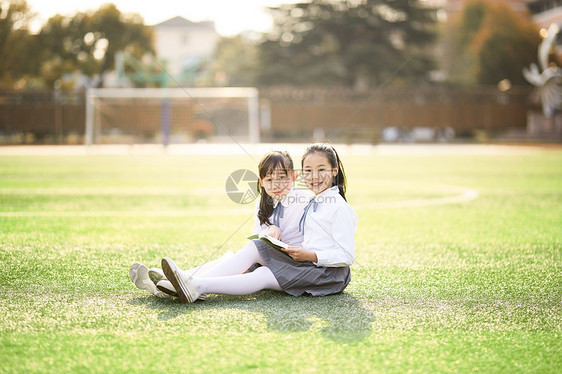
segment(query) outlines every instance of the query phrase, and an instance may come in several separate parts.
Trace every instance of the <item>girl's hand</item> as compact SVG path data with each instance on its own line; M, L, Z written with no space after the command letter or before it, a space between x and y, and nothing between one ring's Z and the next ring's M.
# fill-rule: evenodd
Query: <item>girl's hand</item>
M274 225L271 225L268 227L267 234L275 238L276 239L281 240L281 232L280 228Z
M296 261L306 261L317 262L318 260L315 252L306 249L302 247L293 247L291 246L286 249L290 256Z

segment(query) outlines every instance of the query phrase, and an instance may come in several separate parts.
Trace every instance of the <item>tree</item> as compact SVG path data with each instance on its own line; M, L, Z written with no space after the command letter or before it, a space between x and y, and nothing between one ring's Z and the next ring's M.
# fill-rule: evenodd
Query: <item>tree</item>
M218 41L216 51L216 56L211 66L211 73L213 76L214 83L220 86L254 86L256 83L258 67L258 49L255 43L242 35L238 35L233 37L223 37Z
M66 74L79 72L89 77L99 77L97 86L102 86L104 73L114 68L115 64L115 54L119 51L124 51L140 59L146 52L153 52L151 29L145 26L141 17L134 14L129 15L123 14L112 4L106 4L94 12L78 13L72 17L65 17L57 15L49 19L47 23L39 33L38 38L42 47L42 59L41 74L49 88Z
M379 84L392 75L402 63L409 61L401 73L412 78L423 77L432 67L432 61L424 49L435 38L436 9L425 6L418 0L313 0L309 2L282 5L271 9L274 16L274 30L260 46L262 69L260 82L264 84L290 83L295 84L342 84L359 88L364 88Z
M452 37L449 44L453 51L450 55L448 67L451 82L475 84L494 85L507 78L514 84L527 84L522 73L523 68L536 61L537 50L540 40L538 29L533 23L530 18L517 14L507 5L503 3L494 3L482 0L473 0L466 4L458 20L453 23L451 30Z
M475 53L478 57L478 66L477 73L479 84L497 84L500 80L508 79L515 84L523 84L527 83L522 73L523 68L536 61L537 51L540 41L539 30L531 21L518 16L504 3L494 4L482 22L482 26L474 37L472 44Z
M29 22L33 16L26 1L24 0L15 0L11 1L0 1L0 87L7 89L18 88L24 85L24 81L19 81L34 71L37 59L33 58L33 38L29 33L27 28ZM25 58L20 58L22 51Z
M41 59L40 75L48 88L53 88L54 84L62 78L65 74L69 74L80 70L79 61L87 59L88 55L83 41L88 27L85 21L86 15L83 13L79 13L72 18L69 18L58 15L53 16L41 30L38 36L39 45L41 46ZM88 75L88 71L83 73Z
M140 58L147 52L154 52L152 45L152 34L151 29L145 26L142 17L136 14L124 15L112 4L106 4L93 14L92 19L92 30L102 33L102 37L109 41L105 48L105 52L101 58L101 53L98 55L101 59L100 76L103 77L103 73L115 67L115 54L119 51L124 51L135 57ZM95 53L94 49L94 58L96 58ZM104 84L101 81L100 85Z

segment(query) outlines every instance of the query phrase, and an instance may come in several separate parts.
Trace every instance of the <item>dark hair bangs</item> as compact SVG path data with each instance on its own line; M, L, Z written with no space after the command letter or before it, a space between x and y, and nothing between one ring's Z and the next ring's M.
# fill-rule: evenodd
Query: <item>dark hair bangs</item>
M293 166L291 160L284 155L279 153L273 153L267 156L260 165L259 170L260 178L263 178L279 169L284 171L288 175L293 170Z

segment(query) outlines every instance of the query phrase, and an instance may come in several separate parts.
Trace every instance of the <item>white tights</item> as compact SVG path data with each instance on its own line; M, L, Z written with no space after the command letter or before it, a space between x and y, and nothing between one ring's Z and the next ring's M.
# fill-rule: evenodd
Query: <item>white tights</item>
M252 265L256 264L266 265L253 242L249 242L244 248L232 255L220 261L214 266L208 270L203 268L193 274L193 283L196 289L202 294L213 293L232 295L247 295L265 289L282 290L270 269L265 266L260 267L249 273L245 273Z

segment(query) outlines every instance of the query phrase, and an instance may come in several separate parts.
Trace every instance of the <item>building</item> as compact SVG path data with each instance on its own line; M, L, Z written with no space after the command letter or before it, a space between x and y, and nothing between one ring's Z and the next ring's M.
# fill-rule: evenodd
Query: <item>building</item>
M155 39L155 48L158 60L166 64L166 69L176 82L183 83L193 83L198 72L202 69L205 62L213 58L219 37L216 31L214 22L210 21L200 22L192 22L184 18L178 16L157 24L153 26Z

